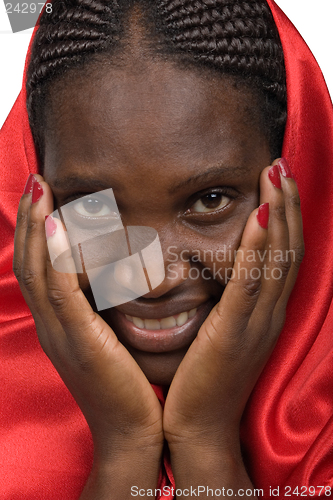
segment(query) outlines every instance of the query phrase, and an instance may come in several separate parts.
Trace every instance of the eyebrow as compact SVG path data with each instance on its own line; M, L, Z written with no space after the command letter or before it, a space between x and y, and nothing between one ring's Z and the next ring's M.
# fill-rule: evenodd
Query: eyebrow
M169 193L172 194L186 187L191 187L192 185L196 185L203 181L207 182L211 182L222 179L220 177L229 177L238 178L249 172L249 168L244 166L222 166L220 165L209 168L209 169L192 176L185 180L173 185L169 190ZM80 177L73 175L52 179L52 186L57 189L66 191L75 190L91 191L109 189L110 187L110 183L100 179ZM117 183L112 181L112 188L117 190Z
M56 188L62 190L86 190L109 189L111 185L102 180L93 178L93 179L74 176L64 176L66 177L56 178L52 180L52 184L53 188Z
M179 191L185 187L189 187L193 185L196 185L203 181L208 182L214 181L223 177L229 177L238 178L249 172L249 167L241 166L223 166L219 165L208 169L181 182L176 184L169 190L170 194Z

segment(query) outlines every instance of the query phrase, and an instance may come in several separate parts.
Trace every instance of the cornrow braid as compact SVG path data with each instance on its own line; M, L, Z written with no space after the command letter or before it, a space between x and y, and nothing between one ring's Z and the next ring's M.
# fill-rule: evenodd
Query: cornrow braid
M95 54L104 53L112 54L119 46L125 35L129 11L138 3L146 18L146 36L154 41L153 50L178 59L182 63L209 68L220 73L232 75L237 82L249 87L257 93L262 111L264 125L270 144L272 157L278 157L281 152L286 116L286 85L284 59L280 39L270 10L265 0L112 0L53 0L51 16L44 10L34 42L26 80L28 114L35 140L41 156L43 149L42 131L44 122L43 107L51 83L62 76L67 70L77 68L92 60Z
M162 0L156 3L157 22L158 28L164 35L168 50L183 55L183 57L219 70L249 78L259 78L262 82L262 87L283 103L286 99L286 90L284 60L279 37L269 8L266 2L262 1L199 0Z
M40 19L38 30L34 39L27 74L26 84L27 96L27 108L31 127L36 144L40 154L43 149L43 140L42 131L44 123L44 106L49 88L52 82L65 74L68 70L82 66L96 53L111 52L116 45L122 34L121 9L117 0L53 0L51 13L44 12Z

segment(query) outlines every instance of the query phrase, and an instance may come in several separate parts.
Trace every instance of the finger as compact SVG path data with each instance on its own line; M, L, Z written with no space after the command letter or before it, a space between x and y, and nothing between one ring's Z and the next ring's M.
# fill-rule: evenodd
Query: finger
M22 282L30 297L38 313L44 312L47 305L45 300L47 295L46 280L46 251L45 228L45 216L49 214L53 209L53 200L52 193L49 186L42 180L38 181L36 180L34 184L30 207L28 211L24 245L24 251L22 261Z
M17 215L17 220L14 238L13 271L19 283L23 296L35 319L36 319L37 313L34 308L29 295L25 287L23 277L23 264L25 249L25 241L26 237L29 214L31 206L33 184L37 180L42 180L43 178L37 174L30 174L25 187L24 192L21 198Z
M45 326L44 318L47 317L52 323L52 330L57 332L59 338L62 329L56 318L52 308L47 299L46 270L46 247L44 223L46 214L50 213L53 209L53 198L52 193L48 185L44 182L42 177L36 175L32 193L27 200L29 203L25 220L25 229L19 237L21 238L21 248L20 252L22 252L21 275L22 288L25 298L34 317L39 340L44 351L52 361L57 350L52 344Z
M71 252L70 244L61 221L57 218L49 217L45 223L51 228L47 235L48 252L47 263L47 287L48 299L71 347L81 360L85 358L90 359L107 347L109 351L119 347L118 339L109 326L92 309L88 301L79 286L75 265Z
M27 226L28 214L30 209L31 203L31 196L32 188L33 184L37 177L41 177L39 176L30 174L23 194L20 201L17 216L15 232L14 239L14 245L13 268L14 273L22 289L23 288L22 283L21 277L23 256L24 252L24 246Z
M279 166L281 177L282 188L285 196L286 214L289 232L289 250L291 265L282 295L278 303L278 308L285 308L295 283L300 266L304 256L304 247L303 230L300 199L296 183L292 176L291 171L287 162L284 158L279 161Z
M261 311L266 311L262 316L262 321L267 321L267 315L272 315L276 305L283 292L290 268L289 243L289 230L286 216L285 199L281 184L281 177L278 167L274 161L272 167L265 168L261 175L260 184L261 202L265 202L269 200L270 206L270 217L267 242L265 252L266 253L263 271L262 293L258 305Z
M261 293L262 281L263 252L266 246L269 209L269 205L265 204L256 209L250 216L244 230L240 246L237 253L231 278L224 291L221 300L213 309L197 335L208 335L211 341L216 347L220 346L223 347L227 339L237 343L245 330Z

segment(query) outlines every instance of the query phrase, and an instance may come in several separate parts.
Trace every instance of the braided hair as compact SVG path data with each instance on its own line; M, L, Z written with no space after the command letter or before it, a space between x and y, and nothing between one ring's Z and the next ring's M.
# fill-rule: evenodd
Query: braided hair
M230 75L238 85L250 87L257 95L262 113L263 126L269 141L272 158L280 156L287 113L284 57L280 40L271 12L265 0L54 0L40 17L40 25L34 38L26 81L28 114L33 135L40 157L43 158L43 131L45 123L45 110L51 84L70 70L79 71L101 55L109 57L117 51L124 50L122 43L125 37L130 12L135 5L139 5L146 21L146 38L151 40L155 53L177 59L180 63L209 68L220 73Z

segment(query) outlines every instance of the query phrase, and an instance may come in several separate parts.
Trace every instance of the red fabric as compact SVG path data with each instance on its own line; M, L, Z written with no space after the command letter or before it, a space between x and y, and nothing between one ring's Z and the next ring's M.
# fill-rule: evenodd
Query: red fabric
M288 120L284 143L283 154L289 160L299 187L304 225L305 255L297 282L288 305L286 323L278 343L253 393L243 420L242 439L251 477L255 485L266 489L279 485L281 498L285 492L284 486L294 487L328 485L333 487L333 314L332 300L333 282L333 210L332 206L333 186L333 119L332 106L325 83L317 64L308 48L293 26L273 1L268 0L279 31L284 51L287 74L288 106Z
M283 154L288 158L299 187L302 204L306 253L297 283L288 306L287 321L278 343L253 392L243 418L241 436L246 464L255 487L265 489L265 498L269 498L269 487L280 487L279 497L284 499L285 487L320 486L333 486L333 310L331 306L333 286L333 184L333 119L332 106L323 77L310 51L293 26L272 0L268 1L280 33L286 59L288 97L288 119ZM0 293L1 350L0 451L0 500L36 499L53 500L78 498L88 476L92 461L92 443L88 427L78 407L38 344L33 321L12 272L13 238L17 208L29 172L37 172L35 151L28 123L23 89L0 133L0 210L1 214ZM160 486L173 483L169 462L167 457L160 475ZM161 391L156 388L159 398L163 398Z

